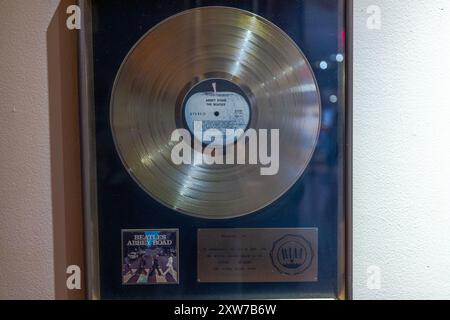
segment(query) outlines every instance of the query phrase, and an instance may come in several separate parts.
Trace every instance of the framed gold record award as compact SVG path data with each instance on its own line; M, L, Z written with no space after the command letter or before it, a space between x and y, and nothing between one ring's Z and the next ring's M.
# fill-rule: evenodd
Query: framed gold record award
M134 0L80 1L83 18L79 44L85 216L89 296L94 299L350 299L351 290L351 1L341 0Z

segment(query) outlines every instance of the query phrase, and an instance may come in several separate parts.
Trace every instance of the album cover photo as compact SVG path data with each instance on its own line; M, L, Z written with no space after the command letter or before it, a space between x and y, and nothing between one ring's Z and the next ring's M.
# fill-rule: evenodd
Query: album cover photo
M169 284L175 284L179 282L178 267L178 230L158 229L160 230L122 230L122 237L123 256L122 269L122 284L127 285Z

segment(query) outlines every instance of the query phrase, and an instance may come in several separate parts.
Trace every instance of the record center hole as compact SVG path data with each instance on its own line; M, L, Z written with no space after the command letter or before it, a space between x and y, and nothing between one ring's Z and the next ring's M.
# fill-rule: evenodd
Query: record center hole
M219 117L220 113L217 111L213 114L217 117Z

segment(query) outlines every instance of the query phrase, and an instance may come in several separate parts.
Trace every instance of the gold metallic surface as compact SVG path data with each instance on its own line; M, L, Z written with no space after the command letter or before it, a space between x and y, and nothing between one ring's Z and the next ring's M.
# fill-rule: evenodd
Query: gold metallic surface
M301 177L311 158L319 135L321 110L319 92L312 70L304 55L292 40L280 29L265 19L246 11L224 7L204 7L183 12L164 21L151 30L138 42L125 59L116 78L111 101L111 124L116 147L125 166L136 182L155 199L169 207L186 214L202 218L219 219L236 217L255 212L278 199ZM280 168L277 175L263 177L260 172L261 165L175 165L171 160L171 154L174 143L170 141L172 132L179 127L180 119L179 105L187 91L199 82L209 78L221 78L232 82L245 89L251 102L252 115L250 129L280 129Z

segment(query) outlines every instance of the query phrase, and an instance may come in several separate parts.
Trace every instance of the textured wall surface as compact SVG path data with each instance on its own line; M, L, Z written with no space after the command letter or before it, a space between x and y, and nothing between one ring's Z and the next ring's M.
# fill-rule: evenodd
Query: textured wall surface
M59 1L53 0L0 0L0 220L0 299L9 298L54 298L54 278L51 193L48 93L47 82L47 63L46 30Z
M450 70L450 0L355 0L354 104L354 298L392 298L396 299L417 298L450 298ZM365 10L371 5L378 5L381 10L381 30L368 30L366 22L368 15ZM379 266L381 273L380 289L371 290L367 285L367 269L371 266Z

